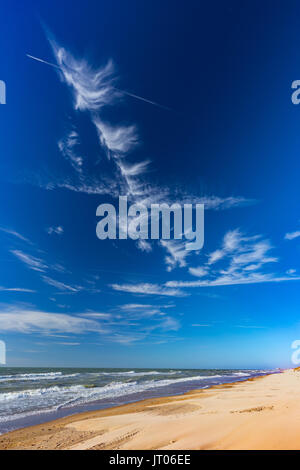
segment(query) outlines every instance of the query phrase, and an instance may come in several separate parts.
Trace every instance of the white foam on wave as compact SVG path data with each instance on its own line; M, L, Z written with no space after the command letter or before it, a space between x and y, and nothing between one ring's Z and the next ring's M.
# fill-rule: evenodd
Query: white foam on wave
M243 376L247 377L245 376L249 376L251 375L250 373L242 372L236 372L231 375L236 376L244 377Z
M9 392L0 393L0 422L5 422L35 414L51 412L64 408L70 408L76 405L82 405L104 399L110 399L114 400L120 397L143 392L149 390L168 386L186 382L198 382L192 386L200 388L205 388L213 383L218 383L225 382L228 377L241 377L251 376L250 371L237 371L229 374L201 375L194 376L157 379L150 379L142 381L134 380L130 381L123 381L116 379L105 385L91 388L77 384L61 386L55 385L48 387L33 388L26 390L17 390ZM145 375L159 375L160 371L151 371L143 372L127 371L126 376L135 378L134 374ZM60 377L62 377L61 373L52 373ZM109 374L107 375L126 374L122 373ZM178 373L178 371L171 371L170 373Z
M65 378L74 377L80 374L75 373L73 374L64 374L61 372L48 372L50 373L46 373L24 374L2 375L0 375L0 382L4 382L25 381L29 381L50 380L55 380L59 378Z
M174 375L179 374L182 372L180 371L171 371L167 372L163 371L155 371L157 370L151 371L137 372L133 370L131 371L111 372L104 372L94 373L94 375L115 376L128 376L132 377L132 376L136 377L140 376L161 375Z
M87 403L107 398L117 398L126 395L142 392L150 389L169 386L170 385L185 382L199 381L207 379L213 379L222 376L217 375L213 376L199 376L158 380L150 380L139 383L135 381L129 382L113 382L101 387L87 388L83 385L61 386L54 386L50 387L0 393L0 415L4 410L4 414L13 414L39 408L40 410L52 408L54 406L58 409L71 405ZM0 417L1 422L4 416Z

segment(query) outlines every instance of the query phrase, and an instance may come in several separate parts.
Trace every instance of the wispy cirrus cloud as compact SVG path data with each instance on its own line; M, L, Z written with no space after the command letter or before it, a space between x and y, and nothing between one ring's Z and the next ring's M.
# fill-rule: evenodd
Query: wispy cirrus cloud
M144 332L133 332L129 333L123 333L125 334L119 333L114 333L106 337L106 339L110 342L117 343L126 346L130 346L130 345L140 341L144 341L144 340L147 336L148 335Z
M136 326L139 325L139 329L143 331L147 331L149 333L153 332L158 329L165 330L176 330L180 328L180 322L175 318L169 314L165 310L175 306L172 304L125 304L120 307L121 311L119 316L117 317L124 318L127 320L134 321Z
M140 250L145 252L150 253L152 250L152 246L150 242L146 240L140 239L137 241L137 245Z
M105 326L106 332L103 339L125 345L129 345L136 342L148 339L154 340L160 333L165 334L170 331L177 331L181 326L179 320L173 316L163 311L164 308L174 307L174 304L164 304L160 305L154 304L124 304L108 313L106 312L88 311L83 313L79 313L78 316L95 320L101 320Z
M277 262L278 258L267 256L272 247L269 241L262 239L261 235L249 236L244 235L238 228L234 230L231 230L226 233L223 239L222 247L209 254L207 265L212 265L225 258L229 258L231 261L231 267L238 266L245 266L247 265L253 267L259 267L263 264L273 262Z
M83 178L78 179L69 177L63 178L53 178L53 181L49 182L40 177L34 179L38 186L50 191L58 189L65 189L72 192L85 194L90 195L109 195L115 198L119 197L121 190L123 187L122 182L114 179L103 176L101 178L85 176L83 181Z
M126 318L135 319L141 319L157 317L161 317L166 315L166 313L161 310L161 309L153 307L145 307L147 308L131 309L126 310Z
M98 312L94 312L90 311L92 312L87 312L78 314L79 316L88 318L95 319L109 320L112 318L112 314L108 313Z
M190 251L186 250L185 245L182 241L172 240L160 240L160 245L165 248L168 253L169 254L165 257L165 261L167 266L167 271L171 271L177 266L181 267L185 267L187 263L186 264L186 259L191 253Z
M246 248L244 244L245 242L249 243L254 241L258 238L257 236L251 237L247 237L242 234L239 229L234 229L236 230L231 230L226 233L223 239L222 246L218 249L209 254L208 263L206 263L210 265L215 263L227 256L231 255L233 253L237 253L241 251L247 251L247 246Z
M169 316L166 316L157 326L157 328L162 329L168 331L177 331L179 330L181 326L179 320Z
M42 276L43 281L47 284L56 288L62 291L68 291L73 292L75 293L80 291L84 289L83 288L82 286L72 286L54 279L47 276Z
M178 202L185 203L204 204L206 210L225 210L239 207L243 207L255 204L258 202L256 199L247 198L240 196L232 196L222 197L214 195L204 196L199 196L183 193L180 197L180 190L178 190Z
M115 79L115 67L111 59L104 66L97 69L92 68L90 64L84 59L77 59L64 48L58 45L58 43L51 38L50 42L59 68L59 72L65 81L70 87L73 93L74 103L74 109L82 111L99 111L102 107L113 103L116 98L120 95L113 86Z
M65 267L58 263L53 264L47 263L43 258L35 256L31 254L25 253L24 251L20 250L10 250L10 252L22 262L30 269L43 273L49 270L60 272L65 272Z
M150 304L141 304L131 303L129 304L125 304L120 306L121 309L124 310L134 310L154 308L164 309L171 308L175 307L175 304L164 304L160 305L154 304L156 305Z
M20 240L29 244L32 244L30 240L18 232L14 230L2 227L0 227L0 230L5 233L11 235L16 238Z
M236 328L252 329L263 329L267 328L265 326L249 325L235 325Z
M38 272L42 281L50 286L55 288L64 293L77 293L83 290L90 293L99 293L100 291L94 287L75 284L55 279L50 275L59 272L60 276L69 274L63 265L59 263L49 263L39 256L33 255L18 249L14 249L9 251L13 255L27 267L32 270ZM20 292L34 292L36 290L16 288L4 288L3 286L2 291L12 291L14 290ZM51 229L49 233L53 233L62 234L64 229L60 226L56 227L50 227ZM40 250L36 249L37 250L40 254Z
M189 273L201 279L197 280L176 280L168 281L163 284L150 284L146 283L128 284L113 284L112 289L135 294L180 296L184 295L183 289L201 287L209 287L252 284L262 283L294 281L300 279L292 273L282 275L274 273L263 272L263 268L267 265L278 262L278 258L270 254L273 248L269 240L265 239L260 235L247 236L238 229L226 232L220 248L208 254L206 263L199 267L189 267ZM181 253L181 249L173 251L169 250L171 254L169 264L172 267L178 263L179 266L186 266L185 252Z
M51 226L53 227L48 227L46 230L49 235L55 234L60 235L62 235L64 232L64 230L62 226Z
M300 277L292 276L277 276L270 274L260 274L256 273L248 276L239 275L233 276L221 276L213 280L184 281L169 281L164 284L168 288L182 288L205 287L226 286L237 285L241 285L263 283L281 282L290 281L295 281L300 280Z
M109 157L111 154L125 154L132 150L139 143L137 129L135 125L123 126L125 125L113 126L104 122L98 118L94 118L94 123L98 132L99 137L101 144L107 149Z
M194 276L199 277L203 277L207 275L208 274L208 270L207 267L199 266L200 267L190 268L189 269L189 273L193 275Z
M104 120L102 116L103 107L112 106L120 103L126 95L140 99L138 96L119 90L116 86L117 78L115 65L111 59L104 66L95 67L86 59L76 57L67 49L59 45L53 37L48 37L56 60L56 68L60 76L72 92L74 110L89 111L90 121L95 127L98 133L100 145L119 170L119 174L114 173L112 178L118 181L117 186L128 187L122 193L137 197L143 197L143 201L155 196L155 202L159 202L159 194L164 195L164 202L168 202L165 197L167 192L170 201L191 202L205 203L206 209L220 210L252 204L257 201L238 196L221 197L212 195L193 198L192 194L176 193L173 188L161 188L157 187L153 189L153 185L146 185L136 179L148 171L148 161L128 162L125 157L139 144L138 132L135 124L113 124ZM101 181L88 180L88 175L82 175L80 181L75 181L70 178L68 182L57 182L47 185L48 190L60 187L78 192L84 192L88 194L111 194L112 184L106 184ZM63 140L62 150L79 170L82 166L82 160L72 153L79 140L78 130L74 131ZM146 99L145 101L155 105L155 103ZM71 155L67 154L71 148Z
M76 342L56 342L56 344L66 346L78 346L82 343Z
M21 261L29 268L33 270L41 272L45 272L48 268L48 267L42 259L26 253L20 250L10 250L11 253Z
M68 160L75 170L81 173L82 169L83 162L83 158L77 154L77 148L79 144L79 135L75 130L71 130L67 135L58 142L58 147L64 157Z
M89 319L85 319L69 315L63 314L45 312L37 310L27 309L23 309L17 306L12 306L3 311L0 312L0 332L15 332L28 334L35 333L40 333L45 334L53 332L59 333L60 332L78 334L82 334L88 332L102 332L103 330L100 323Z
M287 240L292 240L297 238L300 237L300 231L296 231L292 232L286 233L284 238Z
M176 288L181 289L186 288L239 285L276 282L283 282L295 280L299 280L300 278L293 275L294 271L281 274L263 271L266 266L278 262L278 258L271 254L273 247L268 239L264 239L261 235L247 236L238 229L227 231L224 237L220 248L208 254L206 263L199 267L190 267L189 271L193 276L201 278L200 280L169 281L164 284L166 288Z
M156 295L166 296L177 297L185 296L186 294L178 289L175 289L162 286L158 284L147 283L129 284L115 284L117 283L111 285L112 289L121 292L125 292L133 294Z
M65 82L72 90L74 101L74 110L89 111L90 122L95 128L98 134L99 144L109 158L114 164L111 168L112 178L118 180L118 186L126 190L122 194L135 195L140 184L134 179L147 171L148 161L130 162L126 161L127 154L135 148L139 142L137 130L135 125L113 124L104 120L102 116L102 107L111 106L122 100L124 96L114 85L116 81L115 66L110 59L104 67L94 68L84 59L75 58L69 51L58 45L56 41L49 39L57 62L58 72ZM96 189L95 184L87 179L92 177L82 171L82 159L74 150L78 143L79 137L78 132L74 130L58 143L64 156L68 158L77 171L81 172L80 184L72 182L67 185L63 183L63 187L80 192L93 193ZM105 185L101 181L101 191L111 195L111 185Z
M6 287L0 286L0 291L3 292L12 292L29 293L36 293L36 290L29 289L25 288L15 287Z

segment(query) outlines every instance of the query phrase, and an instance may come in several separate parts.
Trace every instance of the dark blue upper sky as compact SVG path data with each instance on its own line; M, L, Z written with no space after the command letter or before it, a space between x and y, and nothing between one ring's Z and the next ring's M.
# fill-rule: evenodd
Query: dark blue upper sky
M291 342L299 337L299 244L300 230L299 197L300 107L291 104L291 82L300 78L300 5L297 1L229 2L115 0L111 1L48 1L1 2L0 29L0 80L6 81L7 105L0 105L0 224L1 256L0 291L0 336L8 345L8 365L53 365L137 367L275 367L290 365ZM134 202L205 202L205 244L200 252L187 253L181 242L139 244L131 240L101 241L96 237L96 207L103 202L116 203L118 195L126 194ZM167 106L170 111L115 91L115 87ZM59 69L28 58L26 53L58 65Z

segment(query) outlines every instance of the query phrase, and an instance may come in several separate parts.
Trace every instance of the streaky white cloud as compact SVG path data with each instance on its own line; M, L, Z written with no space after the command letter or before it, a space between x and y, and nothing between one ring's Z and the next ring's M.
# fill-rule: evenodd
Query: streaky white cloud
M189 273L193 275L194 276L199 277L203 277L207 275L208 273L208 269L206 267L200 266L199 267L193 268L189 268Z
M236 251L240 246L243 241L248 241L254 239L250 237L244 237L238 229L237 229L229 231L225 235L223 241L223 249L228 252Z
M222 197L214 195L206 196L198 196L187 194L182 194L180 197L180 192L176 196L177 200L176 202L197 204L204 204L206 210L225 210L238 207L242 207L252 205L257 203L257 200L253 199L247 198L240 196L233 197L233 196L226 197Z
M292 232L286 233L284 238L287 240L292 240L296 238L300 237L300 231L296 231Z
M253 239L250 237L244 237L242 233L241 233L239 229L234 229L236 230L231 230L226 233L223 239L222 248L218 249L213 252L209 254L208 264L213 264L224 258L226 256L231 254L231 253L239 251L241 246L243 242L251 241Z
M220 249L218 249L213 252L209 254L208 265L213 264L222 259L225 255L225 251Z
M62 265L60 263L56 263L52 265L51 264L51 269L58 272L62 273L66 272L66 268Z
M142 239L140 239L137 241L137 245L140 250L148 253L152 251L152 246L150 242Z
M120 169L123 176L130 177L137 176L141 174L145 173L146 170L149 164L149 161L144 161L136 163L130 164L125 162L119 159L118 164Z
M148 307L139 308L127 309L122 309L125 313L126 317L126 319L135 320L146 319L150 319L154 317L164 317L166 314L161 309L154 306L150 306Z
M257 242L252 245L245 248L245 251L240 250L240 253L235 256L233 256L232 261L233 266L249 265L251 262L251 267L253 267L253 263L257 262L261 265L266 263L270 263L277 262L279 258L268 256L267 257L267 253L273 248L268 240L263 240Z
M185 296L185 293L177 289L173 289L167 288L158 284L144 283L137 284L112 284L111 286L114 290L123 292L127 292L133 294L156 295L169 296L174 297L178 297Z
M249 325L235 325L236 328L254 329L263 329L267 328L265 326Z
M25 253L20 250L10 250L10 252L26 265L31 269L36 271L43 272L49 267L44 263L45 262L41 259Z
M62 226L51 226L53 227L48 227L46 230L49 235L53 234L62 235L64 232L64 230Z
M113 317L112 316L110 313L94 312L84 312L86 313L82 313L78 314L79 316L88 318L97 319L109 320Z
M113 125L103 120L99 114L103 106L112 105L121 99L124 93L115 87L115 67L111 60L104 66L96 69L89 64L85 59L80 59L76 58L68 51L64 48L59 46L55 41L50 38L50 42L59 68L59 72L66 83L73 90L74 98L74 108L82 111L86 110L90 112L91 120L96 127L101 145L107 150L109 155L116 159L121 155L126 154L136 146L138 142L137 130L135 125ZM224 198L212 195L212 196L197 197L197 202L205 204L206 209L226 209L254 203L256 201L237 196L232 196ZM145 172L148 162L141 162L131 165L125 162L117 161L124 179L137 176ZM138 193L137 183L128 179L129 191L132 195ZM89 185L80 185L80 191L90 191ZM191 195L187 195L187 202L191 203ZM77 139L75 134L70 143ZM69 189L74 188L74 185L70 184ZM171 195L174 191L169 191Z
M129 304L125 304L119 307L122 309L125 310L145 309L147 308L151 308L154 306L151 304L136 304L133 303Z
M260 274L256 273L248 276L228 276L220 276L219 278L212 280L184 281L169 281L164 284L168 288L182 288L205 287L222 286L251 284L280 282L300 280L300 277L277 276L277 277L271 274Z
M77 193L81 193L91 195L109 195L116 198L122 193L121 189L123 188L122 182L111 179L108 179L104 177L100 180L96 178L92 179L86 176L85 176L84 180L72 181L68 178L64 180L58 180L55 182L45 184L39 180L38 186L51 191L57 189L65 189Z
M3 232L13 236L27 243L32 244L31 241L18 232L14 230L1 227L0 226L0 230Z
M36 290L28 289L27 288L11 287L10 288L6 287L0 286L0 291L5 292L12 292L29 293L36 293Z
M144 319L159 318L163 317L166 318L166 312L162 311L162 309L173 307L175 305L162 305L140 304L126 304L121 306L121 310L126 313L126 318L137 320Z
M138 144L137 130L135 125L113 125L103 120L100 116L100 112L103 106L110 105L121 99L123 94L113 84L115 80L113 62L109 61L106 66L95 70L85 59L77 59L70 53L50 39L51 44L61 73L65 82L72 88L74 96L74 108L83 111L88 111L91 123L95 126L98 133L100 145L105 151L107 156L115 162L118 171L115 177L118 181L118 186L122 186L125 190L122 194L136 195L140 193L140 184L135 178L147 171L148 161L131 163L125 161L125 155ZM73 131L65 140L60 142L61 150L77 170L81 170L82 161L74 151L78 141L78 134ZM80 184L62 182L62 187L80 192L85 192L89 194L103 192L108 195L111 191L111 186L101 184L101 190L92 182L86 182L86 175L82 175Z
M78 346L82 343L76 342L57 342L55 343L61 345L66 346Z
M56 288L62 291L78 292L82 290L84 288L81 286L71 286L62 282L56 280L47 276L42 276L43 281L47 284Z
M137 313L139 319L140 318L146 318L157 317L161 317L165 316L165 312L163 312L159 309L154 308L150 309L146 309Z
M273 248L268 240L263 240L261 236L262 235L246 236L238 229L235 230L231 230L226 233L223 239L222 247L214 251L208 255L207 266L212 265L226 258L230 258L230 269L235 270L239 267L243 266L243 269L250 270L257 269L265 263L276 262L279 260L274 257L268 256L268 252Z
M85 319L65 314L50 313L37 310L26 309L22 309L16 306L13 306L5 311L0 312L0 331L30 334L35 332L45 334L53 332L72 333L80 334L88 332L103 332L101 325L97 322L89 319Z
M97 69L93 69L89 63L83 59L76 59L72 54L52 40L50 41L57 63L60 68L61 75L64 80L73 90L74 102L75 109L81 110L98 111L104 106L111 104L119 94L113 86L114 81L115 67L111 59L106 65Z
M158 327L161 329L169 331L177 331L179 330L181 326L179 321L176 319L172 317L168 316L169 317L165 317L159 324Z
M160 240L160 245L166 249L169 255L165 257L165 261L167 265L167 271L171 271L177 266L182 267L186 267L186 258L192 253L185 249L185 243L181 240Z
M98 132L99 138L102 145L110 152L123 154L128 152L134 148L138 143L138 137L137 130L135 125L124 126L118 125L113 126L107 123L105 123L99 118L94 118L94 123Z
M58 147L63 156L65 157L76 171L81 172L83 163L83 158L76 153L76 148L79 144L79 137L76 131L72 130L63 138L58 142Z
M296 273L296 269L289 269L285 272L287 273L285 274L292 275Z
M165 287L182 289L182 288L205 287L237 285L272 282L283 282L300 279L300 277L294 276L294 271L287 271L288 276L274 273L267 273L262 271L266 264L278 262L278 258L270 255L270 252L273 248L269 240L263 239L261 235L247 236L238 229L228 231L223 238L222 244L221 248L216 250L208 255L207 263L198 268L189 267L190 274L202 278L196 281L170 281L165 283ZM222 267L216 270L215 264L222 261Z
M60 188L80 193L89 194L97 194L104 195L109 194L116 198L121 194L126 195L134 195L139 197L138 202L150 208L151 204L158 204L163 202L169 204L177 203L184 204L205 204L205 210L224 210L247 205L255 204L256 200L247 199L242 197L233 199L231 198L222 198L217 196L205 197L199 197L182 192L176 191L172 188L159 186L135 180L126 174L126 170L122 173L120 166L120 158L115 161L124 180L116 179L116 176L108 178L103 175L101 179L84 177L84 180L75 181L69 178L49 182L45 182L40 179L35 179L31 178L30 182L48 190L53 190ZM148 170L146 163L149 164L149 159L144 164L144 171ZM128 191L126 191L126 186L129 186Z
M123 333L125 334L119 333L114 333L106 338L109 342L113 342L118 343L122 345L129 346L133 343L134 343L138 341L142 341L146 338L147 334L142 332L134 332L130 333Z

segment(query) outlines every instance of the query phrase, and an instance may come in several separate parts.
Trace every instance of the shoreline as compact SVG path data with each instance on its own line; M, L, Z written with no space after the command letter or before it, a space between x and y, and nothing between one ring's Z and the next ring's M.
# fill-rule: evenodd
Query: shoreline
M33 378L29 386L25 383L25 395L27 389L37 389L38 403L32 403L32 398L30 394L27 403L19 387L12 394L21 394L20 402L15 403L16 409L21 409L22 413L8 414L6 419L1 419L4 415L2 409L0 416L0 435L16 430L41 424L69 416L91 411L97 411L149 399L182 395L190 391L207 388L224 383L231 383L253 377L264 376L270 373L275 373L280 370L198 370L194 372L190 370L161 370L157 371L140 369L123 371L115 370L95 371L99 374L98 383L90 373L84 374L79 368L72 376L73 370L50 371L46 370L40 371L42 376L56 376L57 380L61 379L67 390L71 392L71 397L62 397L53 405L47 408L47 392L44 398L38 391L43 389L44 383L38 384L35 379L37 374L30 368L29 373ZM119 376L117 386L121 385L120 393L114 394L114 388L107 390L107 397L103 392L111 383L115 376ZM76 393L85 396L85 388L92 380L93 384L88 392L87 399L76 404ZM56 382L48 381L46 391L51 391ZM80 391L72 392L73 385L81 387ZM106 374L109 378L103 383L101 376ZM68 377L74 377L73 383ZM73 402L71 406L63 406ZM128 385L127 377L131 378ZM93 399L89 400L90 393ZM60 373L62 377L57 377ZM17 377L12 375L7 377ZM16 381L18 385L18 375Z
M223 449L300 449L300 406L299 402L300 390L300 372L297 368L281 372L213 386L209 388L189 391L181 395L140 400L136 402L105 409L80 413L41 424L9 432L0 436L0 450L11 449L60 449L83 450L87 449L108 450L138 450L157 449L164 450Z

